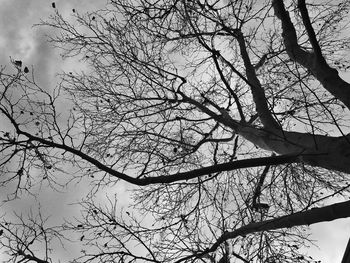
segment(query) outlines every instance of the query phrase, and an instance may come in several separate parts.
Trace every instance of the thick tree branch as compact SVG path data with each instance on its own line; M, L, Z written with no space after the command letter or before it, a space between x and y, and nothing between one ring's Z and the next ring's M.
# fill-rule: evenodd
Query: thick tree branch
M32 255L26 254L22 251L18 251L20 252L18 254L23 257L24 260L27 260L30 262L31 261L38 263L49 263L49 261L45 260L43 260L37 257ZM26 262L28 261L24 261Z
M17 134L26 136L31 141L36 141L50 147L57 149L61 149L73 154L88 162L103 171L113 176L133 184L142 186L146 185L162 183L169 183L196 178L214 173L244 168L270 165L274 165L297 162L301 159L300 155L287 155L270 157L256 158L235 161L201 168L186 172L169 175L143 178L132 177L126 174L117 171L102 163L96 159L81 151L64 144L61 144L35 136L27 132L21 130L19 126L11 116L4 110L0 108L3 114L9 119L16 130Z
M294 214L288 215L273 219L259 222L254 222L230 232L226 232L220 237L217 240L213 245L206 250L201 252L194 255L195 257L199 258L203 256L208 253L213 252L223 243L227 240L235 238L239 236L244 236L248 234L255 233L263 231L269 231L277 229L285 228L289 228L297 226L308 226L312 224L350 217L350 201L346 201L344 202L338 203L320 208L314 208L306 211L302 211ZM181 262L185 259L182 259L176 262ZM187 257L192 259L193 255Z
M350 217L350 201L346 201L344 202L338 203L320 208L314 208L309 210L296 213L265 221L252 223L230 232L223 234L211 248L210 250L215 251L220 244L226 240L234 238L238 236L243 236L252 233L263 231L267 231L284 228L289 228L297 226L308 226L312 224Z
M307 33L309 37L310 42L312 46L316 57L318 61L322 62L320 63L325 63L325 61L315 33L311 23L310 19L306 5L305 0L298 0L298 7L300 11L302 17L303 23L306 29Z
M237 30L236 34L236 38L239 44L240 50L241 55L245 66L246 74L248 80L251 85L250 86L257 112L260 119L266 129L273 128L280 128L279 124L273 117L268 107L267 101L264 90L262 87L260 82L256 75L255 69L250 60L247 50L243 34Z
M324 59L319 59L320 53L317 49L316 38L314 38L310 27L307 23L307 19L304 12L303 17L304 15L303 21L306 22L306 26L311 42L315 42L311 45L316 46L315 53L310 53L303 50L298 44L296 31L291 21L289 14L286 10L284 5L283 0L273 0L273 6L276 17L281 20L282 28L282 35L287 52L290 58L310 70L314 77L322 84L325 89L342 102L350 109L350 84L340 78L336 69L330 67Z

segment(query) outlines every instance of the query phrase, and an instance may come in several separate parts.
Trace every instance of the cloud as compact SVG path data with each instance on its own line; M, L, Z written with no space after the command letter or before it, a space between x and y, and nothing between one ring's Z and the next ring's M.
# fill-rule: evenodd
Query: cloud
M0 33L1 39L0 46L3 52L0 55L0 60L1 64L8 64L10 55L14 59L19 59L24 60L28 58L33 47L32 24L40 20L40 15L46 13L44 8L38 8L38 5L44 1L40 0L38 1L2 1L2 6L0 10L0 23L5 26L0 27ZM41 10L38 12L33 10Z
M22 1L22 4L18 1L2 1L2 7L0 10L0 23L3 25L0 30L1 38L1 47L4 52L1 53L2 58L1 59L3 62L3 58L6 54L11 55L18 55L23 52L21 50L26 48L26 45L23 45L24 41L24 37L23 24L27 23L30 1Z
M54 88L49 86L53 84L53 81L55 75L63 62L60 58L58 50L55 50L47 41L47 34L50 33L47 28L39 27L35 27L35 34L32 40L33 46L30 53L27 62L26 60L28 66L33 67L35 74L35 76L40 85L47 89Z
M33 25L39 23L41 19L47 19L54 11L51 5L51 1L43 0L30 1L14 0L1 0L0 21L2 26L0 29L0 47L2 51L0 54L0 65L9 65L9 58L20 60L41 70L46 69L53 69L52 65L62 62L56 57L52 57L55 53L53 47L47 43L45 33L50 33L41 27L33 27ZM106 3L103 1L98 1L101 3L96 4L96 1L89 0L84 2L82 6L81 1L75 0L73 1L63 0L61 1L55 1L57 10L65 16L63 17L69 17L72 13L73 8L82 13L93 10L100 7Z

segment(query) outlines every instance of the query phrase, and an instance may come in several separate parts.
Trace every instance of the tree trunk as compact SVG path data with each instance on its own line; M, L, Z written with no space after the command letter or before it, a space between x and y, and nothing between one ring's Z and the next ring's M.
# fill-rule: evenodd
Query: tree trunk
M327 169L350 173L350 136L331 137L322 135L314 135L306 133L292 132L275 129L264 130L251 126L241 126L235 131L240 135L254 144L263 149L280 154L296 155L298 154L303 155L301 161L309 165L325 168Z

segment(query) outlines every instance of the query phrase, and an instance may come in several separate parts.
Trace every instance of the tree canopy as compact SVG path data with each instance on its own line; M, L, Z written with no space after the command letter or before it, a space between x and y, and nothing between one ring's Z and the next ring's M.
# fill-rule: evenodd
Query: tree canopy
M350 151L349 119L350 99L350 86L344 73L350 68L348 30L350 1L283 0L110 0L104 9L82 14L77 6L67 19L55 5L54 15L39 24L55 30L48 41L61 51L64 58L75 57L84 68L61 73L55 87L43 87L36 81L34 72L19 61L12 61L13 68L1 70L0 116L8 126L0 131L0 184L3 189L9 189L8 202L28 194L36 195L44 188L74 191L74 183L86 184L88 193L80 202L80 216L56 226L47 226L45 216L41 214L18 215L16 220L10 221L4 217L0 224L0 245L13 262L55 262L55 248L58 244L80 246L80 254L70 262L267 262L316 262L304 248L311 244L308 228L309 224L350 217L350 203L344 199L349 197ZM117 201L128 197L108 194L122 185L128 187L130 200L128 207L120 207Z

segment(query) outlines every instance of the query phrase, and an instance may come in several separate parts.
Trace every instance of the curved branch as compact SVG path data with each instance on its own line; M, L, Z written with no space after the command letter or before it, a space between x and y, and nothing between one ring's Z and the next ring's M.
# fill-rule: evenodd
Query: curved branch
M315 53L311 53L307 52L300 47L297 40L297 36L295 28L287 11L282 0L273 0L272 4L277 18L281 20L282 28L282 36L287 53L292 60L300 64L309 70L313 75L323 86L323 87L335 97L341 101L350 109L350 84L345 81L338 75L338 71L328 65L325 59L319 59L319 55L316 47ZM311 42L317 41L312 35L310 27L304 17L303 21L306 22L306 26ZM316 42L311 45L316 46Z
M200 258L209 253L213 252L223 243L227 240L235 238L239 236L244 236L248 234L279 229L284 228L289 228L297 226L308 226L312 224L350 217L350 201L343 202L327 206L320 208L315 208L305 211L301 211L297 213L276 218L259 222L254 222L239 228L233 231L224 233L213 245L205 250L189 256L176 262L181 262L193 257Z
M196 178L218 172L228 171L237 169L270 165L275 165L295 162L299 162L302 158L300 154L294 155L285 155L269 157L256 158L241 160L209 166L197 169L191 171L161 176L141 178L135 178L123 173L117 171L94 158L86 154L81 151L64 144L55 143L33 135L20 129L18 125L11 116L2 109L0 109L8 118L15 128L18 134L26 136L29 140L38 142L53 148L64 150L77 156L93 165L103 171L113 176L135 185L143 186L152 184L169 183Z
M37 263L49 263L49 261L45 260L43 260L35 256L34 256L27 254L23 253L25 252L20 251L17 253L21 256L23 256L23 259L26 260L33 261Z
M210 249L211 251L215 251L220 244L226 240L234 238L238 236L243 236L249 234L263 231L267 231L284 228L289 228L297 226L308 226L316 223L330 221L342 218L350 217L350 201L346 201L344 202L338 203L320 208L314 208L306 211L302 211L297 213L276 218L260 222L254 222L233 231L224 233L213 245Z

